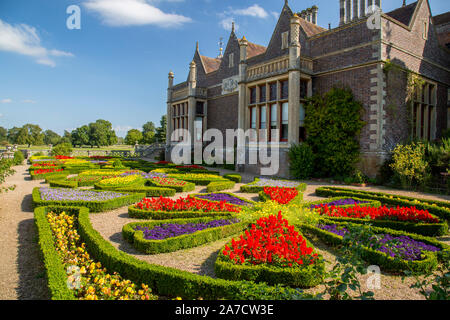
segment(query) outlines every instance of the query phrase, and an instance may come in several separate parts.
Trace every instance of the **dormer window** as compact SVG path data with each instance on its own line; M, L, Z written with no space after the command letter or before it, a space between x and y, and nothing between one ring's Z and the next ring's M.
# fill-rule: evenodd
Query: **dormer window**
M283 49L287 49L289 46L289 32L287 31L281 34L282 45L281 48L283 51Z
M234 66L234 53L230 53L232 54L229 54L229 68L235 67Z

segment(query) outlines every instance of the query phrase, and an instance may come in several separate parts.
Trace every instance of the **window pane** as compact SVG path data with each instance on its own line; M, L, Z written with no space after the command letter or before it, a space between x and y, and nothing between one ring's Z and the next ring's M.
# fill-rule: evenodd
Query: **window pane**
M250 90L250 104L252 104L256 103L256 87L252 88Z
M299 115L299 120L300 126L304 126L305 116L305 109L303 104L300 104Z
M308 83L309 82L301 80L303 81L300 81L300 97L303 99L307 98L307 89Z
M270 91L270 100L272 101L277 100L277 83L272 83L269 85Z
M256 129L256 107L252 107L254 108L251 108L251 127L252 129Z
M261 121L259 122L261 122L260 129L266 129L266 107L261 107L260 112L260 117Z
M273 128L273 129L277 127L277 106L278 105L274 104L272 105L271 106L271 110L270 114L271 118L271 128Z
M266 102L266 86L264 85L262 86L260 86L260 102Z
M289 95L289 90L288 81L282 81L281 84L281 99L288 99Z
M288 103L283 103L282 106L282 122L283 124L287 124L288 122L289 117L288 116Z

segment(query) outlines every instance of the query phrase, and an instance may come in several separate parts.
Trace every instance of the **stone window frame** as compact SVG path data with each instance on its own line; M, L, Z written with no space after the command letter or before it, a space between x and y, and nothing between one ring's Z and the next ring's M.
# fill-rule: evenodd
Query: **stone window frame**
M423 40L428 40L429 24L429 22L427 20L423 19L422 22L423 22L422 29L422 36Z
M229 56L229 68L233 68L234 66L234 53L230 53Z
M172 120L171 118L172 124L172 128L173 132L177 130L178 129L184 129L188 130L189 123L188 121L189 115L189 111L188 100L184 100L182 101L178 101L174 103L172 103ZM171 142L179 142L183 141L183 136L177 136L173 141L172 136L172 131L171 134Z
M411 135L414 138L428 141L432 141L436 139L437 127L437 83L423 79L425 84L420 88L416 88L411 102L413 123Z

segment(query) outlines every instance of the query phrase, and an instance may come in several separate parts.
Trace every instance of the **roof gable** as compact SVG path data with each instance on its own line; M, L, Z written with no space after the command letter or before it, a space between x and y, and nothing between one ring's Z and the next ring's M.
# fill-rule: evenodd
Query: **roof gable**
M410 4L399 8L385 14L390 17L407 26L409 26L413 19L418 3L418 1L415 2Z
M282 40L281 37L282 33L286 32L290 32L290 20L293 15L293 13L289 6L286 3L283 8L277 23L266 51L266 58L271 59L283 55L288 54L289 49L281 49L281 44Z

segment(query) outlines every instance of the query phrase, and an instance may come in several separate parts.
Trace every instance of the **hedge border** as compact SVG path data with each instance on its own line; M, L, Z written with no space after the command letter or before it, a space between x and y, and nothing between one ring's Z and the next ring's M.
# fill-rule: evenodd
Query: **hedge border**
M237 217L236 213L230 212L209 212L187 211L169 211L165 212L161 211L150 211L138 209L133 206L128 206L128 215L132 218L136 219L159 220L187 219L193 218L214 217L229 217L233 218Z
M213 178L207 178L203 179L199 178L193 178L185 177L184 178L182 174L168 174L168 178L173 178L184 181L193 183L197 186L206 186L213 182L225 182L229 181L228 179L224 179L224 178L220 176L219 175L217 179Z
M242 176L238 174L225 174L223 177L223 178L233 181L237 183L241 183L242 181Z
M67 285L67 274L62 260L56 250L52 232L46 216L49 211L65 211L78 214L82 211L89 212L87 208L75 207L64 207L57 206L53 207L40 207L35 209L34 212L35 223L38 233L38 243L45 271L47 283L51 300L77 300L74 295Z
M383 204L406 206L413 206L419 209L426 210L435 215L443 219L450 220L450 208L446 207L450 205L444 202L409 197L399 196L392 194L371 192L352 189L329 187L321 187L316 189L316 194L319 196L329 197L327 196L342 196L357 197L365 199L379 200ZM422 202L432 203L436 206L423 204ZM444 207L437 205L439 204L445 204ZM418 202L414 204L415 199ZM398 198L400 199L393 199Z
M234 188L236 183L233 181L229 180L225 180L223 181L214 181L207 185L207 189L206 187L208 193L216 192L226 190L232 189Z
M321 200L313 201L304 203L304 207L310 208L311 205L316 205L325 204L329 203L333 201L351 199L358 201L365 201L368 203L363 203L359 204L359 206L364 207L381 207L381 202L377 200L365 199L354 197L331 197ZM337 207L341 208L347 208L355 206L353 205L344 205L340 206Z
M226 194L234 197L244 201L252 205L258 204L257 203L257 202L250 200L247 199L243 197L241 197L233 193L227 192L217 192L221 194ZM200 193L196 194L191 194L188 196L193 197L202 200L206 200L198 197L198 196L202 196L210 194L211 193ZM207 200L211 202L215 202L219 203L219 201L217 201ZM234 206L242 207L246 207L248 206L243 206L235 205ZM214 193L216 192L211 192Z
M112 210L135 203L139 201L146 196L144 193L132 193L120 198L113 199L104 201L93 201L89 202L85 201L63 201L41 200L40 190L39 192L40 187L34 188L32 193L33 203L34 207L47 206L53 206L84 207L88 208L91 212L96 213ZM94 191L88 190L95 193L100 191Z
M218 217L214 218L179 219L171 220L166 220L142 222L135 222L127 224L123 227L122 232L123 238L132 244L135 249L146 254L155 254L173 252L180 250L196 247L225 238L229 236L243 231L248 226L248 222L240 222L230 225L202 230L191 234L187 234L162 240L150 240L144 239L144 233L141 231L136 231L133 229L137 226L146 227L150 229L167 223L174 224L201 223L220 219L222 217ZM222 219L228 219L230 218L224 217Z
M139 187L127 187L115 189L115 191L120 192L142 193L146 193L146 197L171 197L175 196L176 192L176 190L169 188L151 187L145 186L141 186Z
M281 284L303 288L312 288L322 283L325 276L325 264L322 255L318 254L319 260L313 265L303 266L299 268L284 268L266 265L246 266L248 265L237 265L231 262L223 253L223 247L219 253L214 268L216 276L223 279L235 281L244 280L258 282L264 282L270 285ZM312 245L305 239L310 247ZM231 240L227 245L231 246Z
M65 172L64 175L65 174L69 175L71 173L67 172L64 171L66 171L67 170L57 172L42 174L34 174L34 170L28 173L30 174L32 180L45 180L52 177L52 175L59 175L64 174L62 172Z
M244 185L240 187L240 191L244 193L257 193L262 192L265 186L255 186L255 182L256 183L262 179L256 178L255 177L254 181L248 184ZM303 192L305 191L307 187L307 183L299 183L299 184L296 188L299 192ZM293 182L291 180L273 179L276 180L289 182Z
M363 259L367 262L382 267L385 271L396 272L409 270L423 274L433 271L438 266L438 261L450 255L450 247L432 238L397 230L386 228L372 227L372 230L376 233L387 233L395 236L404 235L408 236L412 239L436 246L442 249L440 253L426 252L424 260L416 261L411 261L395 259L382 252L377 251L368 247L362 247L363 255ZM343 243L342 237L335 234L310 225L301 225L298 226L301 230L315 234L328 245L337 246ZM325 219L321 219L321 223L328 224L335 224L339 226L345 226L358 225L351 223L341 223Z
M56 179L54 180L49 180L48 182L51 188L65 188L74 189L78 188L78 182L74 181L60 180L56 180Z

